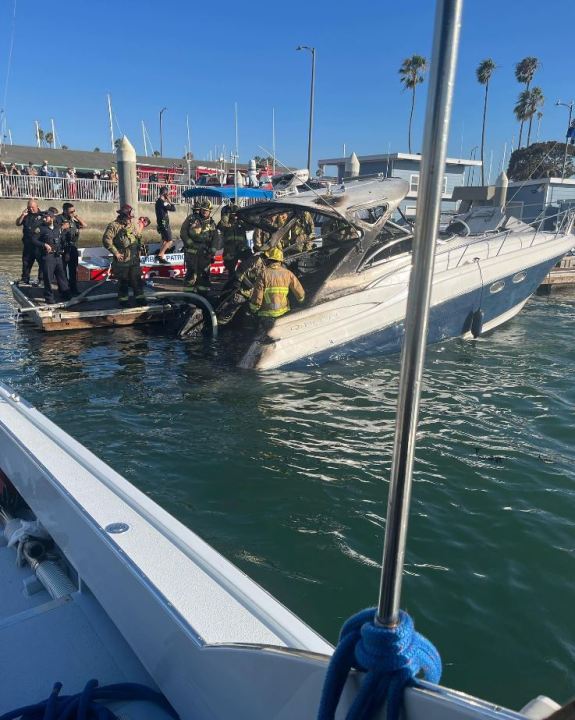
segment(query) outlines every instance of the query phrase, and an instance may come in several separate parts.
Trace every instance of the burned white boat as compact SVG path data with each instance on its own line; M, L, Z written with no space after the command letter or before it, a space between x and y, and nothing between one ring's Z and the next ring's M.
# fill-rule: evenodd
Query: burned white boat
M399 215L398 208L408 189L406 182L392 177L350 181L324 190L308 192L244 209L240 214L246 224L272 231L269 244L289 245L289 230L305 211L314 217L318 248L286 258L286 263L298 276L306 291L306 302L279 319L270 331L256 338L241 358L240 365L245 368L267 369L310 363L320 363L358 353L399 353L404 333L407 291L412 264L414 231L412 226ZM529 225L511 216L504 207L476 207L455 218L438 239L433 280L428 342L433 343L459 336L476 337L497 327L518 313L552 267L575 243L571 214L559 216L554 231L542 230L539 225ZM280 212L288 213L288 220L276 230L270 222Z

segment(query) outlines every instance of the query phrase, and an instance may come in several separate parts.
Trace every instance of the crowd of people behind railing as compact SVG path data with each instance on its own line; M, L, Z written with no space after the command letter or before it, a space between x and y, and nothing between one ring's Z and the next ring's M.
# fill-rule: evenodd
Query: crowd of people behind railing
M112 165L109 169L95 170L78 175L74 167L69 167L63 172L59 172L45 162L37 168L32 162L19 166L15 162L7 165L0 160L0 198L30 198L86 200L117 202L119 198L117 169ZM190 186L182 183L183 177L172 174L163 176L156 173L146 173L145 176L138 174L139 202L153 202L158 195L159 187L165 182L169 182L172 202L179 204L185 202L181 193Z

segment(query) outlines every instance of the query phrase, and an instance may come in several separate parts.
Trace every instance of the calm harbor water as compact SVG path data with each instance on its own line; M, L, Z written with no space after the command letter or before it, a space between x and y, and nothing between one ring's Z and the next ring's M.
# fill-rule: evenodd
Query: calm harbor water
M398 357L355 360L300 372L246 373L229 366L222 345L178 342L159 331L125 329L46 336L16 325L10 317L13 305L7 281L17 276L18 256L0 255L0 378L211 544L333 642L343 620L354 611L376 603L398 379ZM419 629L437 645L445 664L443 683L516 708L540 692L562 701L575 694L575 451L573 447L575 295L532 299L518 318L489 336L474 342L452 341L430 348L426 370L403 601Z

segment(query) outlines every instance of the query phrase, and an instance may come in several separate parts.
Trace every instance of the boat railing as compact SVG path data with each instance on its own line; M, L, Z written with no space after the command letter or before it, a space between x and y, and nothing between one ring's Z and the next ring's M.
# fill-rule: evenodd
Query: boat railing
M487 249L486 259L497 257L501 254L509 237L512 236L520 242L521 249L530 248L534 245L538 236L542 232L553 232L547 229L549 221L555 220L554 235L571 233L575 219L575 209L569 208L550 215L539 217L534 221L526 224L532 231L527 238L527 231L520 232L509 229L501 231L496 231L492 234L485 233L470 241L460 254L461 247L447 249L442 252L447 252L447 269L456 268L460 266L470 250L482 243L486 243ZM501 241L494 252L492 240L498 240L500 235ZM452 267L452 255L457 255L457 260Z

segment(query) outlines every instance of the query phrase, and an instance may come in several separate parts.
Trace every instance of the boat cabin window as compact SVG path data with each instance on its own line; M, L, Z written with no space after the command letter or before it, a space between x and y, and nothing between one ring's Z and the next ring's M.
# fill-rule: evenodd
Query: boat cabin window
M369 208L363 208L355 212L355 217L362 222L371 225L375 224L384 216L388 209L387 205L378 206Z

